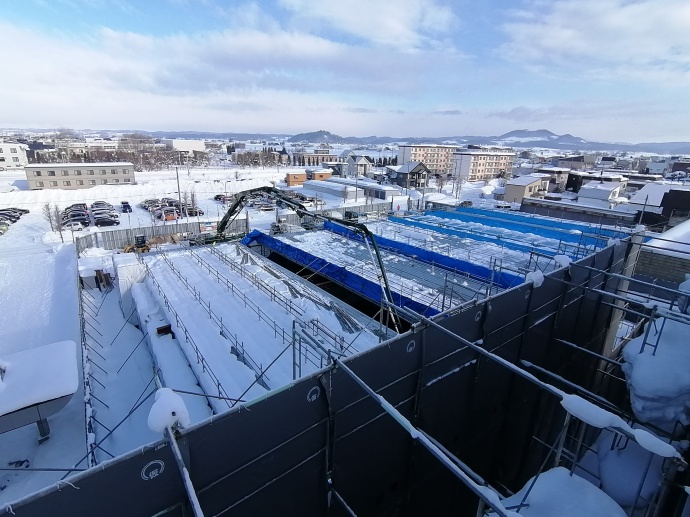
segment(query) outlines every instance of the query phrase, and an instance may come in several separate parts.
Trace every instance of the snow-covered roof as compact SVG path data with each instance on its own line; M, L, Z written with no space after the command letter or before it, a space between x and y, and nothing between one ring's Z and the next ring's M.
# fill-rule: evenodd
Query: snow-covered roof
M531 185L535 183L539 183L542 181L542 177L538 177L533 175L527 175L523 176L518 176L513 178L507 182L507 185L522 186L526 186Z
M669 182L655 182L646 184L640 189L634 193L630 200L630 203L644 205L645 203L649 206L653 206L660 207L665 194L672 190L690 190L690 187L671 183Z
M618 182L610 182L590 181L582 186L578 194L580 197L600 199L608 199L615 190L624 185Z
M690 258L690 220L688 220L661 234L658 239L653 239L646 243L645 249L649 249L653 248L653 252L669 255L675 255L685 259Z
M5 366L5 371L3 379L0 383L0 415L4 415L26 407L74 394L79 386L79 380L76 344L72 341L62 341L2 356L2 362Z
M87 163L83 163L61 163L39 164L31 164L26 166L26 168L39 169L71 168L78 167L91 167L96 168L100 167L103 168L112 167L133 166L132 162L107 162Z

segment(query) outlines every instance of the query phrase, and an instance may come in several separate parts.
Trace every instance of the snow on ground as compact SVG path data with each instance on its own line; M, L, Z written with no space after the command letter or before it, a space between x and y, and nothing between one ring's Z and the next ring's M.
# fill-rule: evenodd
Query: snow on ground
M519 515L526 517L580 517L584 516L593 517L625 517L626 513L609 496L578 476L570 474L566 468L558 467L542 473L531 488L533 479L530 479L520 491L502 501L503 506L509 509L521 504L526 493L525 507L520 510Z

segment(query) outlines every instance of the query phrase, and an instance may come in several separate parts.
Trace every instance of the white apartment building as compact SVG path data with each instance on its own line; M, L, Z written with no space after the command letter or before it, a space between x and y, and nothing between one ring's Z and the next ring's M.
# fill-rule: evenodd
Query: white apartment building
M25 166L26 176L31 190L51 189L62 189L66 190L85 189L100 185L126 185L135 183L134 164L127 162L104 162L102 163L66 163L34 164Z
M453 152L452 165L452 174L456 181L476 181L489 180L508 173L511 171L513 162L517 154L511 150L481 149L461 149Z
M411 145L398 145L398 165L402 165L409 162L422 162L429 170L433 174L441 174L446 175L451 173L453 164L453 153L458 149L456 145L416 144Z
M0 170L7 170L25 167L28 163L27 154L26 152L28 148L26 145L17 143L4 143L0 142Z

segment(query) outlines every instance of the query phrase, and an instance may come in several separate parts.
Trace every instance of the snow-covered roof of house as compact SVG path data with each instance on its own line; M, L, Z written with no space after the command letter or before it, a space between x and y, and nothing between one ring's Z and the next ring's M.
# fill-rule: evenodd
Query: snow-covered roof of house
M355 187L353 186L330 181L318 180L308 180L303 183L303 188L308 189L310 186L315 187L321 187L330 189L336 191L346 191Z
M531 175L525 175L523 176L518 176L513 178L507 182L507 185L518 186L526 186L541 182L542 181L542 177Z
M660 207L665 194L671 190L690 190L690 187L668 182L654 182L645 184L641 189L634 193L630 200L630 203L635 204Z
M690 220L688 220L661 234L658 239L652 239L645 244L645 249L649 249L654 248L653 252L671 255L675 255L687 259L690 255Z
M609 199L614 191L624 184L617 182L610 182L590 181L582 186L578 194L579 197L598 199Z
M407 174L413 171L417 168L421 166L424 170L428 171L428 169L422 162L418 161L410 161L400 166L397 170L397 172L403 174Z

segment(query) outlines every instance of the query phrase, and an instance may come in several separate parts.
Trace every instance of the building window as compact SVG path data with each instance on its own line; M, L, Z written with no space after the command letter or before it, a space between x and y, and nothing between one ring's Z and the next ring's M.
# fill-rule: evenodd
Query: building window
M44 186L44 182L40 181L37 181L36 183L36 187L42 187Z
M106 184L108 183L107 179L103 179L102 181L101 179L101 183L105 185Z
M94 180L89 180L89 185L95 185L96 183L96 181Z
M19 162L19 158L17 157L13 157L13 161L15 162Z
M69 181L63 181L63 186L71 186L71 182Z
M127 169L123 169L122 172L124 174L129 174L129 170Z
M69 171L67 170L63 170L62 172L61 170L61 175L63 176L67 176L69 175Z
M75 175L79 176L82 175L82 171L78 170L75 170Z
M50 186L57 186L57 181L50 181Z
M4 151L3 148L0 148L0 153L1 155Z
M117 170L116 169L112 169L111 172L111 174L117 174Z
M42 175L41 171L34 171L34 176L40 177Z
M84 180L76 180L76 184L78 185L82 185L84 184L83 181Z
M111 181L114 183L119 183L119 179L116 178Z
M10 148L10 152L13 153L17 153L17 149L15 148Z
M57 175L55 173L55 171L48 171L48 176L53 176Z
M124 180L125 183L129 183L132 181L128 178L127 178L125 179Z
M94 175L94 170L88 170L87 173L89 175Z
M106 175L107 171L106 173L106 170L100 170L100 175Z

